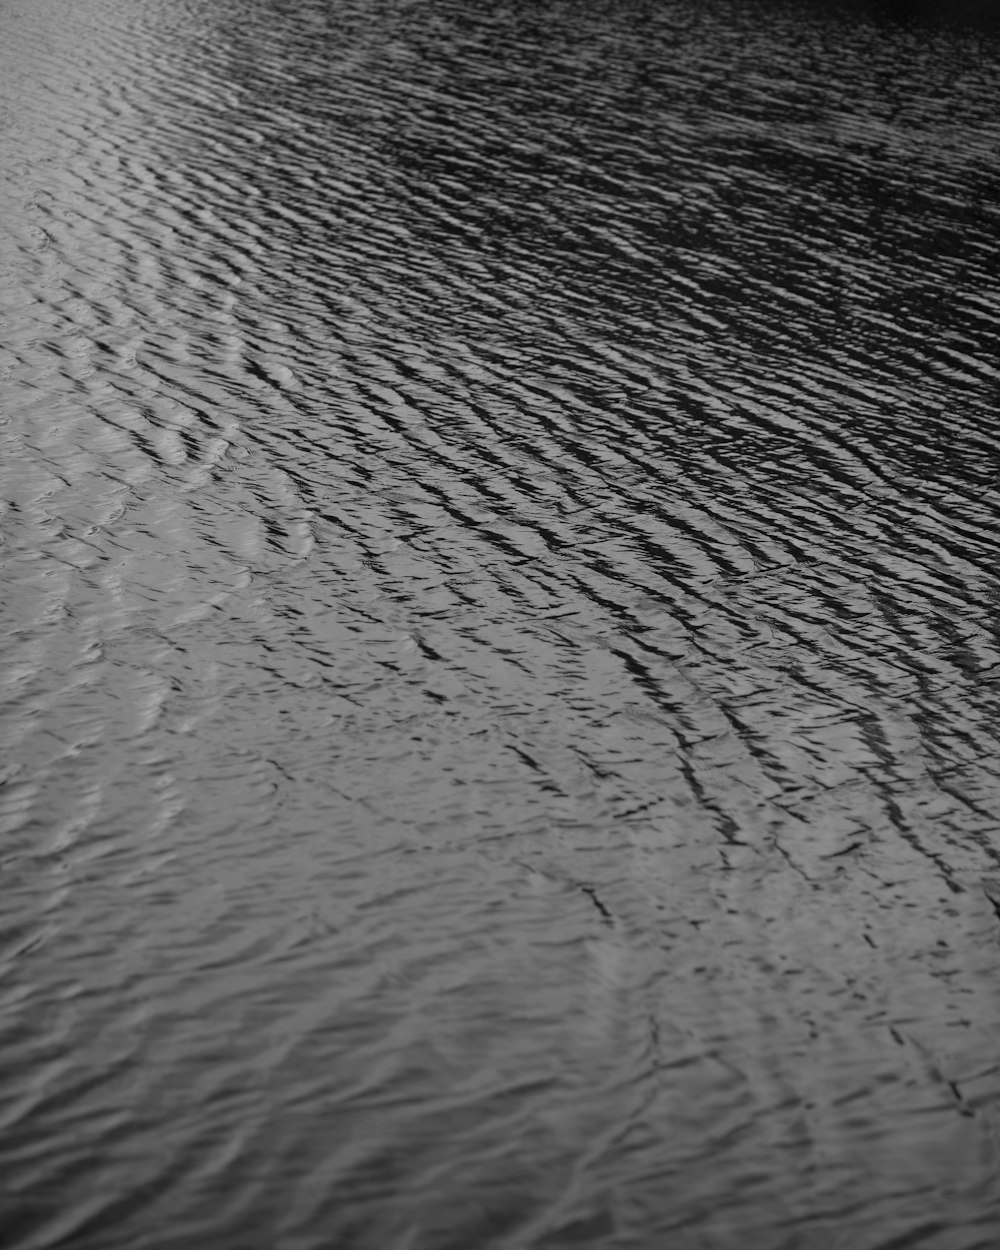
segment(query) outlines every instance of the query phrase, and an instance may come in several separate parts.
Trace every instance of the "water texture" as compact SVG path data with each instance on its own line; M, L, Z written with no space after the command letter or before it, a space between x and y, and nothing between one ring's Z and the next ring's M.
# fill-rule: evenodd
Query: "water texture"
M0 421L3 743L0 759L0 1245L10 1250L470 1250L573 1247L691 1250L972 1250L1000 1245L1000 445L997 441L1000 199L1000 47L988 33L805 4L727 0L0 0Z

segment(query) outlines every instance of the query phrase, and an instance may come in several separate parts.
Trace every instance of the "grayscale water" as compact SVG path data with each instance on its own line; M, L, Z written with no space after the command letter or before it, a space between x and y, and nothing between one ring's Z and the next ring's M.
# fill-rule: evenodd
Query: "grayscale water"
M4 1250L797 1250L995 1250L1000 1240L1000 46L985 29L759 0L0 0L0 202L3 784L0 856L0 1242Z

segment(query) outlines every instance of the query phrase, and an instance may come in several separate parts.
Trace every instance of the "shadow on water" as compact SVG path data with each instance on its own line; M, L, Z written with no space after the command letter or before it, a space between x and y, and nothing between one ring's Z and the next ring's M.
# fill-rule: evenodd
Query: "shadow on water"
M951 3L944 3L940 0L868 0L870 10L878 16L887 16L891 19L924 24L932 28L938 26L963 28L973 30L978 29L993 33L1000 27L1000 8L995 0L955 0Z
M965 34L977 32L994 37L1000 27L1000 4L995 0L952 0L951 4L940 0L752 0L760 14L770 10L786 13L796 8L808 14L814 20L838 23L856 21L873 22L877 27L884 24L891 37L901 29L922 30L933 37L944 31Z
M478 4L41 1L4 9L0 138L4 343L1 359L3 680L0 1167L6 1244L14 1248L608 1247L963 1250L996 1242L1000 668L995 333L1000 59L988 32L796 4Z

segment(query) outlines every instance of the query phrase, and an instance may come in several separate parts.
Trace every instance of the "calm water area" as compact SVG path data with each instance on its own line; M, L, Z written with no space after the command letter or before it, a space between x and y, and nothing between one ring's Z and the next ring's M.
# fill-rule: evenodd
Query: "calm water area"
M996 1250L1000 1226L1000 40L982 27L784 0L0 0L0 1249L51 1250Z

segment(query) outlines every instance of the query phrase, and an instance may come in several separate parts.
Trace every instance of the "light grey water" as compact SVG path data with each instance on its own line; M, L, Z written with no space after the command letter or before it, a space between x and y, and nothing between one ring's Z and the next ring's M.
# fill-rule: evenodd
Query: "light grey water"
M1000 1242L1000 364L1000 49L989 35L787 3L668 0L0 0L0 428L3 723L0 882L0 1247L14 1250L469 1250L574 1247L688 1250L993 1250Z

